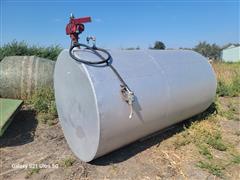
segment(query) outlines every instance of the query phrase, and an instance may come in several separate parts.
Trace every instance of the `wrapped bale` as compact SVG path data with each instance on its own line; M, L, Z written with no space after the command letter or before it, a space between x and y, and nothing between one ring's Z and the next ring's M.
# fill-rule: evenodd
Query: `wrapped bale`
M16 98L25 99L31 95L37 88L53 87L53 74L55 63L54 61L34 56L10 56L4 58L0 63L0 97L9 98Z

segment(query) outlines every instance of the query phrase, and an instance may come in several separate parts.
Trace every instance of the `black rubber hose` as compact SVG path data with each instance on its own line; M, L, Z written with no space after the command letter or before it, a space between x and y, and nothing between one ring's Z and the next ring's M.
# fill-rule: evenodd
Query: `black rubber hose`
M96 46L91 47L85 44L77 43L73 43L75 44L72 44L69 50L69 55L75 60L82 63L89 65L99 65L104 64L109 65L111 58L112 58L109 52L104 49L99 48L95 47ZM78 58L74 55L72 51L75 47L84 47L89 50L91 51L101 59L101 61L92 62L92 61L85 60ZM105 52L103 53L107 54L107 58L105 58L97 51Z
M130 90L130 89L118 72L113 66L111 63L112 58L110 54L107 50L101 48L97 48L96 46L91 47L85 44L77 43L73 43L75 44L72 44L69 50L69 53L72 58L77 61L81 63L83 63L87 65L99 65L106 64L106 66L109 66L121 82L123 86L124 86ZM85 47L87 49L91 51L101 59L101 61L98 61L94 62L85 60L78 58L74 55L72 51L75 47ZM105 58L97 51L105 52L103 53L107 54L107 58Z

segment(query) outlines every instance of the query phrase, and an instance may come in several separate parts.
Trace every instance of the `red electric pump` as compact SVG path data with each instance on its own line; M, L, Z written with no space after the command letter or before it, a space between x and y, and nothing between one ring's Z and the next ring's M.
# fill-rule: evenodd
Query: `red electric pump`
M91 22L91 17L76 18L75 20L75 16L74 18L73 14L71 14L69 23L67 24L66 29L66 34L69 35L70 35L70 37L73 43L78 43L79 35L80 34L84 31L84 25L83 23Z

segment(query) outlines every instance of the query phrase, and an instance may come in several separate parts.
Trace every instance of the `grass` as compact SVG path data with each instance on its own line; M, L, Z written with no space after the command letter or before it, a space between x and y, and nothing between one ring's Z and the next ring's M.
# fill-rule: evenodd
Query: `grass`
M218 135L214 135L216 136L211 136L208 138L206 143L215 149L221 151L225 151L227 150L227 146L222 139L220 135L218 138Z
M37 118L41 123L46 124L50 126L55 125L57 123L56 116L56 115L49 113L38 113L37 116Z
M219 115L221 115L223 117L227 118L229 120L238 120L240 119L235 116L238 113L239 109L239 102L237 105L233 102L229 102L231 103L227 104L227 106L223 108L222 106L219 111Z
M176 138L174 142L175 148L179 148L190 143L192 143L198 146L203 142L205 143L208 139L213 136L213 137L217 134L218 134L219 129L217 128L216 123L215 117L218 111L219 107L218 99L214 101L206 111L191 118L185 123L184 130L182 133L176 135Z
M43 88L35 91L35 92L32 96L30 100L30 102L34 107L34 108L37 112L48 113L56 114L56 109L53 89L49 88Z
M232 161L232 163L236 164L240 164L240 155L238 154L236 155L231 155L233 156Z
M57 45L48 47L32 46L30 46L25 42L24 41L18 42L14 40L14 41L11 42L0 47L0 62L4 57L9 56L32 56L32 55L36 56L53 60L56 60L57 58L57 57L62 50L62 48L61 47Z
M213 67L215 71L217 78L218 82L217 91L218 96L226 96L235 97L240 95L240 63L213 63Z
M54 94L53 89L49 88L45 88L43 89L38 89L32 96L28 102L28 104L32 105L34 110L36 110L37 114L37 119L41 122L45 124L52 125L56 124L57 111L56 108Z
M34 174L35 174L39 173L40 169L41 168L33 168L28 171L26 176L24 177L28 179L29 178Z
M220 80L218 83L217 92L218 95L224 97L222 96L227 96L234 97L238 96L240 92L240 77L235 77L233 81L229 83L229 84L225 82Z
M190 119L189 122L185 123L184 129L185 130L175 136L174 146L178 149L189 144L194 144L200 156L198 158L201 160L197 162L196 166L202 169L207 171L212 174L219 177L224 178L226 168L234 164L240 164L240 156L238 152L234 146L225 140L224 140L221 128L219 124L222 118L222 116L228 114L227 117L230 118L236 114L237 112L233 102L228 105L225 109L220 102L218 96L216 96L215 102L204 112ZM219 157L214 155L215 151L223 152L223 155ZM220 159L224 157L227 159ZM222 112L224 108L224 113Z
M76 160L70 157L69 157L65 159L60 162L60 165L66 168L69 167L71 167L74 163Z
M240 164L240 156L238 153L232 154L232 158L228 158L224 160L221 160L213 155L211 152L211 149L217 151L224 151L229 155L235 148L230 144L223 139L221 129L218 124L222 116L232 120L237 112L237 107L232 102L225 107L220 103L218 97L224 97L226 96L231 97L240 96L240 63L230 63L232 64L224 63L213 63L213 66L216 73L218 82L217 91L217 96L215 102L216 113L209 116L202 121L194 122L186 130L188 135L187 137L185 131L181 137L182 139L181 141L189 142L195 144L197 148L199 153L204 159L197 163L197 167L207 170L210 173L216 176L224 178L224 171L229 165L234 164ZM220 162L224 161L224 163Z
M199 153L201 160L197 162L196 166L207 171L212 174L219 177L223 177L225 168L229 165L234 162L238 162L239 158L237 155L232 155L233 159L227 159L223 164L222 160L214 156L213 151L217 151L224 152L230 154L232 148L231 144L230 144L223 139L221 129L218 123L220 118L217 113L217 109L213 112L210 107L207 111L202 114L206 115L200 115L196 117L192 118L190 125L185 127L183 132L177 134L174 142L175 148L179 148L188 144L194 144L196 148ZM217 99L214 107L217 108L220 106ZM207 113L210 111L212 114Z
M210 151L208 146L207 146L203 144L198 146L199 152L200 154L204 156L208 159L213 159L213 156Z
M227 151L227 146L225 142L223 141L219 127L217 125L216 121L213 116L212 116L207 119L209 120L201 121L197 121L192 123L182 134L179 135L174 143L177 149L180 146L185 145L191 143L195 144L198 147L200 147L200 150L203 151L203 148L208 146L217 150L223 151Z
M206 162L200 161L199 161L197 165L199 167L203 169L205 169L210 173L214 175L219 177L223 177L223 175L222 171L224 168L216 164Z

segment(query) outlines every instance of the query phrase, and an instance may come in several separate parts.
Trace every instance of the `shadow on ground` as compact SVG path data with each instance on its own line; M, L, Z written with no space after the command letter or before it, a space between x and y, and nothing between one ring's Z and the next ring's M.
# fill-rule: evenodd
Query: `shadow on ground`
M106 166L107 165L114 164L122 162L151 147L155 145L160 145L160 144L163 140L167 139L180 132L184 130L185 128L190 126L192 122L199 121L201 121L205 119L209 116L217 112L217 108L215 103L212 103L210 107L208 109L201 113L191 118L179 123L172 126L168 128L155 133L145 138L139 140L115 151L90 162L91 164L96 165Z
M26 144L32 142L34 139L35 131L38 123L35 117L36 115L35 111L31 110L27 110L21 109L16 115L2 137L0 137L0 147L12 146L16 146Z

